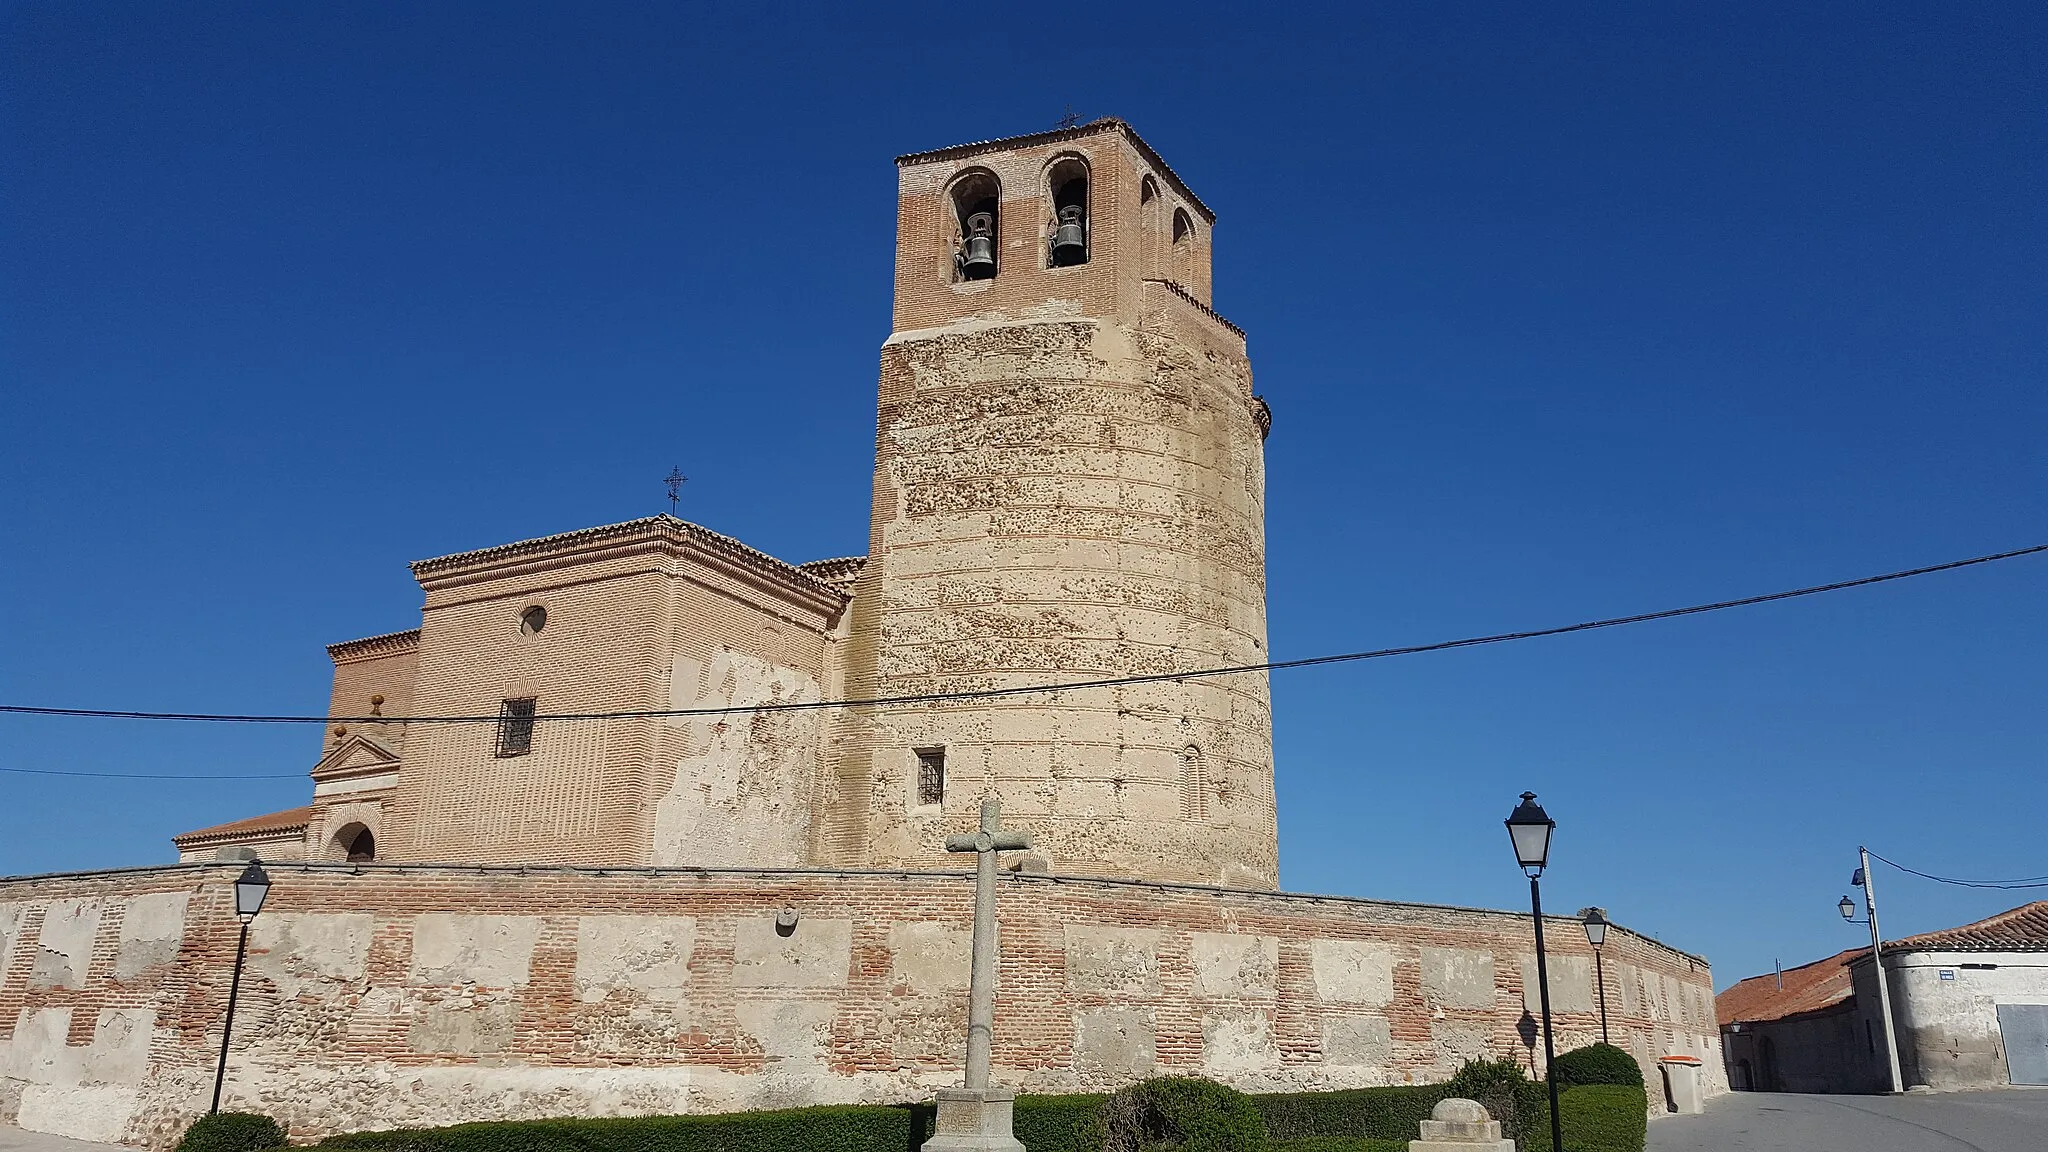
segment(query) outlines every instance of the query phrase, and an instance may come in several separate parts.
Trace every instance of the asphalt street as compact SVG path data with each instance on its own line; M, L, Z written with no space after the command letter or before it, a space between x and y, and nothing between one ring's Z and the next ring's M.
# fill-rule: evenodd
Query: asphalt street
M40 1133L28 1132L10 1126L0 1126L0 1152L133 1152L133 1149L122 1149L117 1146L85 1142Z
M2048 1152L2048 1090L2009 1089L1966 1093L1913 1093L1898 1097L1754 1093L1730 1093L1709 1102L1705 1115L1664 1117L1653 1121L1649 1129L1648 1152Z

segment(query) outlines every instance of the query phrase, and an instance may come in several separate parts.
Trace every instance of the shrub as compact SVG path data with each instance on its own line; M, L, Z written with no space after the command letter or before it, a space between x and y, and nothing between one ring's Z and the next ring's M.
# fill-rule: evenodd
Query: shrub
M1446 1085L1416 1085L1330 1091L1256 1095L1252 1099L1264 1119L1269 1136L1274 1140L1314 1137L1372 1138L1405 1142L1416 1137L1419 1121L1429 1118L1435 1103L1453 1094Z
M1501 1124L1503 1137L1516 1141L1518 1148L1528 1148L1525 1138L1533 1129L1547 1125L1546 1088L1543 1084L1530 1080L1513 1059L1469 1061L1446 1086L1448 1096L1477 1100Z
M1020 1096L1015 1104L1013 1130L1017 1139L1032 1152L1099 1152L1101 1145L1100 1114L1108 1097L1099 1093L1045 1096ZM928 1129L921 1132L920 1144Z
M1103 1152L1267 1152L1267 1132L1261 1114L1248 1096L1219 1084L1197 1078L1163 1077L1142 1082L1113 1094L1100 1109L1096 1130Z
M288 1137L282 1127L269 1117L253 1113L226 1112L205 1115L189 1127L177 1148L177 1152L267 1152L285 1145Z
M1556 1058L1556 1072L1561 1088L1590 1085L1615 1085L1644 1087L1644 1078L1640 1067L1626 1051L1612 1044L1598 1043L1569 1051Z

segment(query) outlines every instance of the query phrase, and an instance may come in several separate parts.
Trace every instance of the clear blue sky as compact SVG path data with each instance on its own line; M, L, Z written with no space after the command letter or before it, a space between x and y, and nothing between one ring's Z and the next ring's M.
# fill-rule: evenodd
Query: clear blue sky
M414 626L420 599L406 561L661 511L663 473L682 465L686 516L794 562L865 549L878 347L888 332L895 154L1048 127L1064 110L1127 117L1217 210L1215 303L1243 328L1277 422L1268 445L1271 651L1283 658L1570 622L1872 573L2048 541L2048 19L2040 5L1372 6L937 8L897 14L786 5L92 5L10 2L0 12L0 381L3 385L0 700L54 705L303 713L325 707L328 642ZM1275 676L1283 882L1292 889L1514 908L1527 898L1499 822L1530 787L1560 820L1549 904L1590 904L1715 961L1720 982L1854 944L1835 912L1860 842L1927 870L1987 877L2048 874L2048 556L1816 599L1561 639ZM304 802L306 781L115 782L1 774L0 873L164 861L173 832ZM0 765L86 772L301 773L317 756L314 730L0 717ZM1951 925L2020 901L1881 874L1891 934Z

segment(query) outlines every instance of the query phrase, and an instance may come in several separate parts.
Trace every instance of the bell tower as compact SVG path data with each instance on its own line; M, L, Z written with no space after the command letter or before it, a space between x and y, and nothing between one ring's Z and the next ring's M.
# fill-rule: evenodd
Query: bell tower
M1210 309L1211 212L1128 124L1110 118L1076 127L900 157L893 331L882 349L871 540L842 651L846 697L895 697L1170 674L1266 661L1262 444L1269 416L1253 392L1243 333ZM1035 833L1039 865L1063 873L1271 888L1278 883L1268 678L1258 673L876 708L843 714L825 767L817 858L841 866L945 868L944 836L973 830L982 798L1000 796L1007 819Z

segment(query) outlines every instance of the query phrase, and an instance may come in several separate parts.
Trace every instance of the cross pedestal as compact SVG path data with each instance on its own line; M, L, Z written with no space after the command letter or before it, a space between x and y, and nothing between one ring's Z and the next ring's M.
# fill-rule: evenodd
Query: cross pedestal
M990 797L982 803L979 831L975 834L948 836L944 847L951 852L975 852L976 876L969 1000L968 1045L964 1088L939 1090L934 1136L922 1146L922 1152L1026 1152L1011 1132L1015 1092L989 1084L997 951L995 904L997 852L1029 849L1029 835L1000 829L1000 801Z

